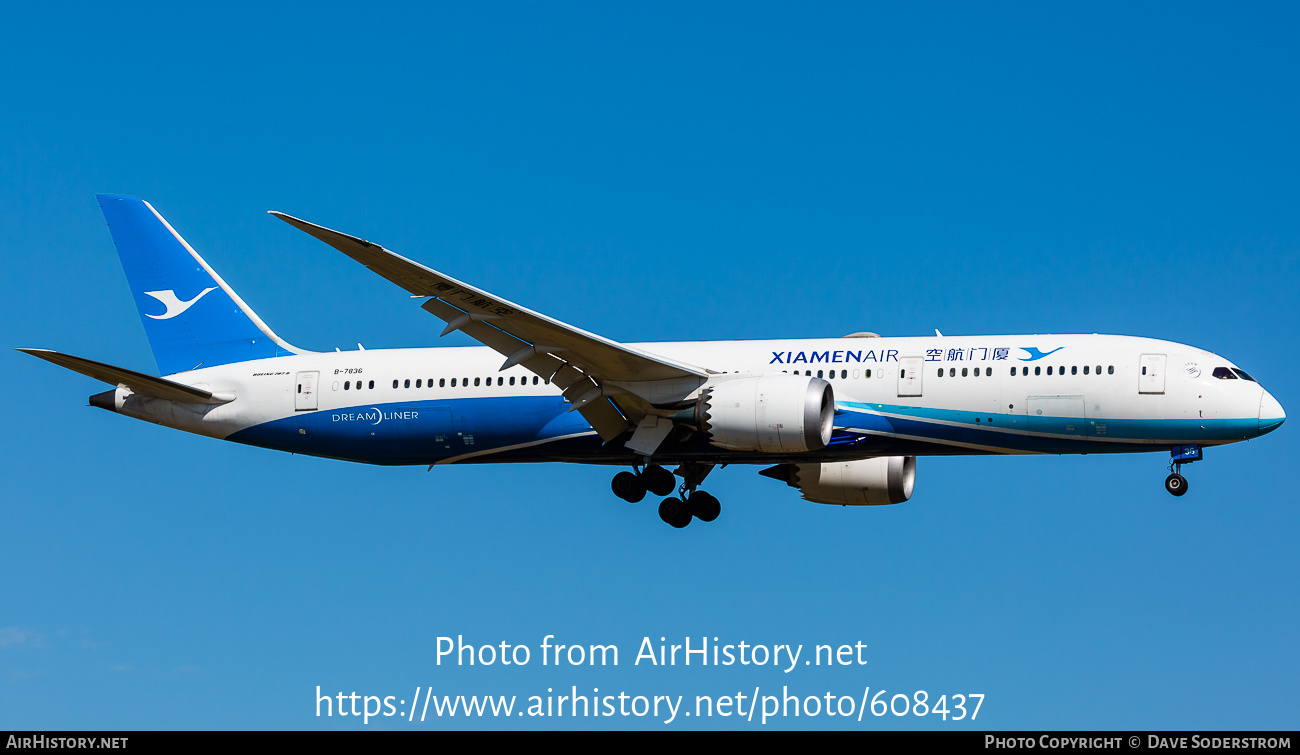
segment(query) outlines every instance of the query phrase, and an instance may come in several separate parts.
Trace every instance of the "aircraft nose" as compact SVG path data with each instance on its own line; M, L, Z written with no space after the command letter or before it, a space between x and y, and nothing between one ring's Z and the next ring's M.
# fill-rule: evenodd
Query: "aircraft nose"
M1264 391L1261 397L1258 428L1261 435L1277 428L1285 421L1286 415L1280 403L1268 392Z

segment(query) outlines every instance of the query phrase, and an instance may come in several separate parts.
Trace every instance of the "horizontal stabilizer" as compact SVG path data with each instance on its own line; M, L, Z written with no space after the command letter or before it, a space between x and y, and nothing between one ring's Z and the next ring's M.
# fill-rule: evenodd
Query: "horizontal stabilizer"
M21 348L17 350L45 360L73 371L112 385L124 386L137 394L186 403L219 404L231 402L235 397L217 394L169 380L148 375L131 370L49 350Z

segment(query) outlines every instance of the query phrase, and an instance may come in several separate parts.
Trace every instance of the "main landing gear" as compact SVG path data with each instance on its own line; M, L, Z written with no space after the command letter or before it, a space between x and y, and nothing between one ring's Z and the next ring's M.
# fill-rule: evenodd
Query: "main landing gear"
M648 491L660 496L671 494L677 484L673 474L661 466L651 465L636 473L622 471L612 479L611 487L615 495L630 503L636 503L642 500Z
M683 478L681 485L677 486L675 476L659 465L649 465L635 473L622 471L614 477L611 486L614 494L630 503L640 502L648 491L658 496L668 495L678 486L678 497L666 497L658 507L660 518L675 528L684 528L694 519L710 522L715 520L720 513L720 503L717 498L706 492L695 490L713 468L712 464L687 463L678 467L677 474Z
M1169 466L1170 473L1165 482L1165 489L1174 496L1182 496L1187 492L1188 484L1186 478L1181 475L1181 468L1183 464L1189 464L1203 459L1201 447L1195 445L1182 445L1171 448L1171 460Z

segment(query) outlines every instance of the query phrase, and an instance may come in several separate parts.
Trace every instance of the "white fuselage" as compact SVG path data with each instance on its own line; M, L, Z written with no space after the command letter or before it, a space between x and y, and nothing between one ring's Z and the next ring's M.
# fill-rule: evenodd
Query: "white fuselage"
M712 382L759 374L787 372L823 377L832 385L835 401L835 439L827 448L801 456L728 451L711 445L699 433L659 449L655 461L704 460L737 463L836 460L888 455L933 455L983 453L1086 453L1166 450L1179 444L1216 445L1255 437L1276 427L1284 417L1281 407L1256 381L1236 376L1230 361L1198 348L1161 340L1108 335L857 338L629 344L636 349L710 370ZM184 404L117 391L113 405L121 413L200 434L299 453L381 464L419 464L506 461L564 461L623 464L636 457L620 443L604 444L554 386L520 366L500 370L502 355L486 347L367 350L300 354L238 363L170 375L170 380L236 397L223 405Z

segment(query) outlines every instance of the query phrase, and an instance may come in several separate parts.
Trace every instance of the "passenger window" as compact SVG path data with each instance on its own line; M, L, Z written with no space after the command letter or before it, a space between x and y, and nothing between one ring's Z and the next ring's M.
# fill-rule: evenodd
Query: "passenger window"
M1084 375L1088 375L1089 373L1089 367L1088 365L1084 365L1083 370Z
M818 378L822 378L823 376L823 372L822 370L818 370L817 372L817 376Z
M943 369L939 367L937 374L938 377L942 378L944 374Z
M1098 375L1102 374L1102 367L1098 364L1096 367L1096 374Z
M992 368L990 367L986 367L985 370L985 376L991 376L992 374Z
M441 388L446 386L446 380L444 377L443 379L439 379L439 387Z
M500 386L504 384L504 377L498 377L497 380L497 385Z
M1041 375L1041 366L1035 366L1034 371L1035 376L1037 376Z
M961 375L964 377L968 376L968 368L963 367L961 371Z
M868 369L867 369L863 375L867 378L871 378L872 376L872 370Z
M509 384L514 387L516 380L516 378L512 376L509 380Z
M480 385L480 378L476 377L474 380L474 384L476 387Z
M417 379L415 388L416 387L417 389L422 387L422 379Z
M1112 365L1113 366L1108 366L1108 374L1114 374L1114 366Z
M1010 375L1012 376L1016 376L1017 372L1017 368L1013 366L1013 367L1010 368Z
M1250 376L1242 370L1236 368L1232 368L1232 370L1236 375L1242 379L1253 382L1257 382Z
M539 380L538 376L533 376L532 381L532 385L537 385L539 381Z
M410 388L411 382L409 379L405 379L403 388Z
M344 384L344 391L349 390L350 386L350 381L345 381Z
M392 385L394 389L398 388L399 382L397 379L394 379Z
M1144 366L1141 369L1141 374L1146 376L1147 372L1147 368L1148 367Z
M1213 377L1220 379L1237 379L1235 375L1227 367L1218 367L1213 370Z
M1053 369L1051 366L1047 366L1047 375L1049 375L1049 376L1053 374Z
M1076 375L1078 374L1078 370L1077 366L1072 366L1071 369L1071 375Z

